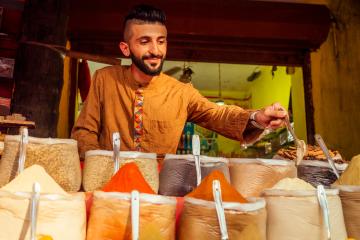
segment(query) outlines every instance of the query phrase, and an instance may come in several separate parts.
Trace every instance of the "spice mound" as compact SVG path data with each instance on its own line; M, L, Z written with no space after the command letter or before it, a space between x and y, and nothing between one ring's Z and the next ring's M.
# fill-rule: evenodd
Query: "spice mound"
M46 193L59 194L68 195L53 179L45 170L44 168L38 165L32 165L31 167L27 168L20 174L8 184L0 189L11 192L32 192L33 185L36 181L40 184L42 193Z
M191 197L205 200L210 201L214 201L212 188L214 179L215 180L219 180L220 181L222 196L222 200L225 202L232 202L247 203L248 201L233 187L229 184L225 177L223 173L217 170L216 170L212 172L205 178L204 178L198 187L188 194L187 193L186 197Z
M298 178L286 178L279 181L279 182L272 187L272 189L287 190L314 190L315 188L310 184Z
M354 156L351 161L347 168L340 177L335 183L335 184L340 185L360 185L360 155L356 155L358 156Z
M140 193L144 193L155 194L155 193L145 179L141 173L137 165L133 161L132 163L128 163L122 166L119 170L103 188L102 190L106 192L130 192L137 189Z

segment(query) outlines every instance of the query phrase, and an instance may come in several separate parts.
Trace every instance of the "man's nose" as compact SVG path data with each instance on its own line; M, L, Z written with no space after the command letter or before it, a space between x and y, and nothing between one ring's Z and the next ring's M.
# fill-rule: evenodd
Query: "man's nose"
M152 54L156 55L160 55L160 53L161 53L157 42L152 42L152 44L150 46L149 52Z

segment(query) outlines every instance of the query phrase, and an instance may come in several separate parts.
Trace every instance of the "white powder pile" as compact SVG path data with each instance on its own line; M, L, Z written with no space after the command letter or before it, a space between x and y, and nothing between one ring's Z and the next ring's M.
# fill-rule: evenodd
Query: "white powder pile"
M315 188L310 184L301 179L297 178L285 178L281 180L276 184L272 187L272 189L287 190L314 190Z
M41 189L41 193L48 193L57 194L68 195L49 175L44 168L38 165L32 165L31 167L27 168L13 180L0 189L5 191L14 192L32 192L34 182L39 182Z

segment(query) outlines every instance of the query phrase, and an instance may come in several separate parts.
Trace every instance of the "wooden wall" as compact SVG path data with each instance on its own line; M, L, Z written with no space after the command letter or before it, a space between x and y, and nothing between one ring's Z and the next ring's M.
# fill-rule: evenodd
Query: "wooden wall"
M22 43L24 41L33 41L64 46L66 42L66 35L68 0L49 0L45 1L37 0L30 0L26 2L23 15L24 24L22 29L20 45L17 52L15 72L15 89L13 97L12 112L22 113L30 120L35 121L37 128L30 133L32 136L45 137L56 137L60 95L63 83L63 59L58 53L46 48Z
M315 128L316 132L321 134L329 147L340 150L343 155L348 159L355 155L360 153L360 0L328 0L328 5L334 17L334 24L325 43L321 46L320 50L312 54L311 58L312 64L313 94L314 108Z

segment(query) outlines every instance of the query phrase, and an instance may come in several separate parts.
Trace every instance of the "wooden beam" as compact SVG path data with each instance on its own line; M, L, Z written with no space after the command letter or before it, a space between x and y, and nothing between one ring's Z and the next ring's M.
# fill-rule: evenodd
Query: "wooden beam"
M304 61L302 68L303 72L304 96L305 100L306 124L307 134L307 140L308 144L312 144L313 146L315 143L315 139L314 137L315 133L314 112L313 97L312 88L311 67L310 52L307 52L305 56Z

